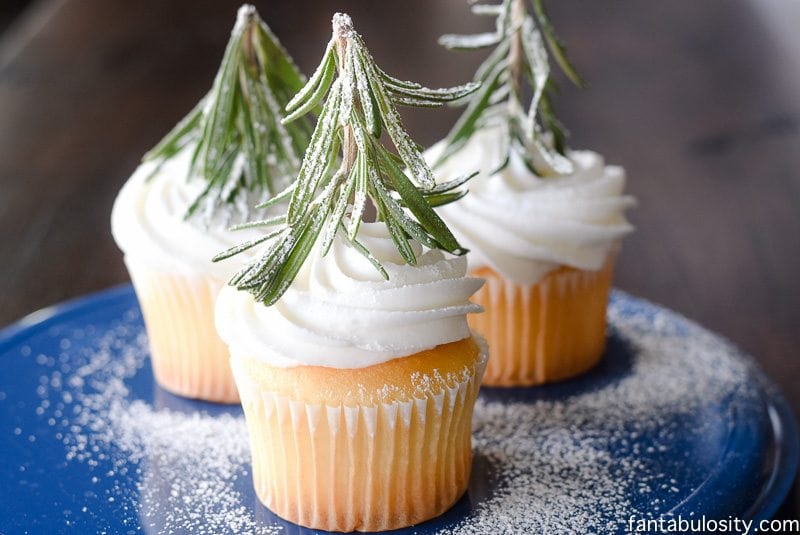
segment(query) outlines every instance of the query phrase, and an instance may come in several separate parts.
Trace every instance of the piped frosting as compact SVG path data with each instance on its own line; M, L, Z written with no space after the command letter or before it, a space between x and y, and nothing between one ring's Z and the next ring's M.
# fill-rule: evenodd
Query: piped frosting
M219 212L204 219L200 214L189 219L183 219L187 209L207 184L200 178L186 178L192 151L190 146L180 154L167 161L156 171L156 162L146 162L140 165L122 188L114 203L111 220L112 234L117 244L125 253L154 268L184 273L206 273L221 279L228 279L240 265L242 261L213 263L211 259L222 251L260 235L257 230L229 231L232 221L229 213Z
M560 266L568 266L585 270L599 270L621 238L634 229L624 216L624 211L635 204L633 197L623 194L626 179L624 169L618 166L606 165L602 156L590 151L572 151L567 154L575 169L571 174L544 178L536 176L513 150L507 165L497 172L506 154L507 141L499 128L487 128L478 131L464 147L435 169L438 180L445 181L478 169L481 173L469 182L470 192L463 199L440 208L439 213L462 244L470 250L469 257L470 269L488 266L515 283L524 285L536 283L549 272ZM426 155L430 162L444 149L442 142L430 149Z
M318 247L313 250L291 287L275 305L268 307L256 301L250 293L227 287L222 290L217 302L216 317L218 333L231 347L232 353L262 359L272 366L284 367L307 365L347 368L367 367L469 337L466 314L480 311L481 307L470 302L470 297L483 285L483 280L466 276L467 265L464 257L449 258L439 250L425 250L417 243L412 243L417 257L417 266L407 265L397 251L383 223L363 223L358 238L383 265L390 277L386 281L372 264L339 235L328 254L322 257Z

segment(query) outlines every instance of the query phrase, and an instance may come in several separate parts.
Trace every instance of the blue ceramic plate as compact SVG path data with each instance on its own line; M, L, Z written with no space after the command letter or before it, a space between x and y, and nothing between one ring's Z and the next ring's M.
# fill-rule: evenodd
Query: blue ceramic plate
M468 494L441 517L400 533L530 532L623 533L639 521L721 519L761 520L772 516L792 485L798 461L797 426L784 399L751 362L730 344L676 314L616 291L609 306L609 344L601 365L579 379L536 389L483 389L475 411L473 474ZM251 487L246 434L240 409L181 399L162 391L153 382L137 300L130 286L123 286L37 312L0 332L0 533L313 533L279 519L258 503Z

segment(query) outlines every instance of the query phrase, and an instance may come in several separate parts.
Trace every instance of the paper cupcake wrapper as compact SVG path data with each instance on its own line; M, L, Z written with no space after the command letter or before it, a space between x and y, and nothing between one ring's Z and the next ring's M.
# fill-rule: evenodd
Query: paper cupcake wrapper
M214 319L214 305L216 297L224 282L214 277L198 274L191 275L155 270L126 256L125 260L142 310L148 334L153 370L157 382L165 389L180 396L224 403L238 403L239 398L234 379L230 369L228 348L217 335Z
M474 374L466 380L440 393L413 400L371 406L315 405L283 397L252 381L238 357L233 356L232 366L239 387L251 441L253 478L256 492L263 504L278 515L301 526L332 531L375 531L401 528L438 516L452 506L466 490L471 470L471 424L473 408L486 359L482 355Z
M483 383L488 386L531 386L564 379L583 373L595 365L601 357L605 346L606 309L614 267L613 254L599 271L589 271L570 268L561 268L551 273L534 285L519 285L505 279L491 269L483 268L472 274L486 278L486 285L473 296L473 301L485 307L483 313L469 315L469 326L486 338L490 349L490 357Z

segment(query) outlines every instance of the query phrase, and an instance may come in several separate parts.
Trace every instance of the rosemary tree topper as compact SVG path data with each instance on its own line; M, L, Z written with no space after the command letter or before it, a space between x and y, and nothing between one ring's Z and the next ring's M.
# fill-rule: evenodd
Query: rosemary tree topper
M287 125L282 122L283 108L304 83L304 78L278 40L251 5L243 5L240 9L220 66L211 89L197 105L158 145L145 155L144 160L154 160L163 163L193 144L193 149L188 177L200 177L206 181L206 186L188 208L186 218L190 217L202 206L207 215L226 205L234 204L246 217L252 198L264 200L284 187L296 173L311 133L311 123L306 120Z
M386 225L395 245L407 263L416 264L415 254L408 240L414 239L429 248L460 254L465 252L432 208L456 199L465 193L461 187L472 175L467 175L442 184L437 184L420 148L404 129L397 109L398 105L435 107L463 97L478 89L476 82L453 88L431 89L392 77L377 66L359 34L355 33L350 16L337 13L333 18L333 35L325 50L321 63L305 85L286 106L288 124L321 105L318 120L295 181L261 207L271 206L288 199L288 207L284 215L244 224L237 228L268 227L272 229L263 236L221 253L214 260L224 259L265 242L265 252L246 266L231 279L230 284L254 294L257 300L269 306L277 301L290 285L319 238L322 255L327 253L337 233L344 237L388 279L385 269L358 239L359 227L369 198L375 206L378 220ZM381 141L384 137L390 140L396 153Z
M471 97L467 107L446 138L444 150L436 161L437 165L461 149L478 129L488 126L500 126L506 129L509 142L508 151L516 151L533 173L542 176L572 173L572 163L565 155L566 150L564 129L554 114L550 98L557 88L550 74L548 48L565 75L577 86L584 87L584 82L567 58L564 46L557 36L544 9L543 0L532 0L534 16L527 12L524 0L503 0L498 4L474 4L471 9L476 15L487 15L496 17L495 31L472 35L443 35L439 42L447 48L473 50L495 47L477 70L474 79L482 84L481 89ZM524 91L523 82L528 82L532 97L527 109L522 102Z

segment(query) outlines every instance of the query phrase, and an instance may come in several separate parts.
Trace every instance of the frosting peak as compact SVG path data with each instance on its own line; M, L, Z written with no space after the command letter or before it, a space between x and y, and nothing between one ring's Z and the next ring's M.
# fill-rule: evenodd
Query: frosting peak
M505 157L506 140L500 128L486 128L477 132L465 146L435 170L442 181L479 169L480 174L470 182L470 193L459 201L440 208L438 212L469 251L470 268L488 266L518 284L534 284L550 271L562 265L589 270L600 269L619 240L633 229L624 216L624 210L636 204L632 196L624 195L625 173L621 167L606 165L601 155L588 151L572 151L567 155L573 164L573 173L566 175L542 178L530 171L521 157L512 151L507 165L495 173ZM432 162L444 147L441 143L429 149L427 156Z
M366 367L469 337L466 314L481 309L468 300L484 282L480 279L466 277L466 258L446 258L441 251L425 250L418 244L413 244L418 261L416 267L405 264L398 254L385 226L379 223L363 223L358 237L384 266L390 278L386 281L372 264L341 237L336 238L327 256L321 256L318 245L312 252L291 287L275 305L268 307L256 302L251 294L228 287L222 290L217 303L216 315L218 331L234 352L265 359L270 365L283 367L309 365L343 368Z

